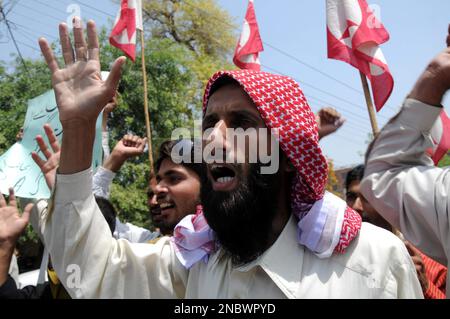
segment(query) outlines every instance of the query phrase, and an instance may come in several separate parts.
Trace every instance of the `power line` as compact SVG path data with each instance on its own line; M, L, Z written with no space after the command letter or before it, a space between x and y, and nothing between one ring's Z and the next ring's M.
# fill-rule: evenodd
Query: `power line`
M300 83L317 91L330 96L348 104L356 107L364 109L363 107L357 104L352 102L333 94L316 87L313 85L307 82L294 78L294 79ZM260 65L267 69L277 73L281 75L285 75L284 73L278 70L268 66L262 64ZM377 114L381 117L387 120L389 119L383 115L379 114Z
M104 14L110 17L115 18L115 16L107 12L94 7L87 4L81 1L77 0L75 1L93 10Z
M32 17L25 15L16 11L14 12L10 13L16 15L17 15L26 19L31 20L39 24L39 25L43 25L48 27L46 28L51 28L46 25L41 23L43 22L38 20ZM52 29L53 31L53 28Z
M25 71L29 74L29 72L25 62L18 45L14 36L11 30L11 28L8 20L6 16L1 2L0 3L0 14L1 14L6 25L12 40L14 44L17 51L19 57L23 65Z
M52 15L41 11L36 9L37 8L32 8L22 3L19 3L19 6L26 8L34 12L41 14L41 15L49 17L59 22L61 19L60 17L56 17Z
M40 31L39 32L35 30L24 25L23 25L11 20L8 21L14 26L20 27L28 30L31 32L32 32L38 36L40 36L44 35L51 39L56 40L58 39L54 36L44 32Z
M17 40L18 44L19 42L20 44L25 46L35 51L40 53L41 51L35 47L34 47L19 40Z
M357 93L364 96L364 94L362 91L357 89L325 72L319 69L287 52L265 41L262 41L263 45L267 46L285 56L312 70L336 82ZM185 4L194 8L208 15L212 15L209 12L186 1ZM220 19L214 19L220 22L231 27L237 31L240 31L235 26L228 22L224 20ZM394 107L388 104L385 104L385 108L395 109ZM382 117L384 116L379 115Z

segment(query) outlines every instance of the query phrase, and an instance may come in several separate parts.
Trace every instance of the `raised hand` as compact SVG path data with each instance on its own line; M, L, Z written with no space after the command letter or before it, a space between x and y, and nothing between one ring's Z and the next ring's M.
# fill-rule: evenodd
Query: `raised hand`
M125 135L116 145L112 151L110 156L104 161L103 167L114 172L118 171L125 161L132 157L135 157L143 154L144 149L147 142L147 138L141 138L137 136L129 135Z
M440 105L445 94L450 88L450 25L446 39L447 48L433 59L422 74L416 84L409 97L420 101L427 104L439 106Z
M56 60L54 54L47 41L43 37L39 41L40 47L49 68L52 74L52 85L54 90L59 111L60 120L63 127L71 122L94 123L102 109L114 96L120 77L120 71L121 67L125 61L125 57L118 58L113 65L109 76L105 82L101 81L99 53L99 47L95 23L90 20L87 25L87 42L86 44L82 23L77 16L74 20L74 37L75 53L70 39L67 25L63 23L59 25L60 40L65 64L65 68L60 69Z
M325 108L320 110L317 116L317 120L318 128L319 140L326 136L331 134L338 130L344 123L345 119L342 118L341 114L336 111L335 109L331 108Z
M94 21L89 21L87 25L87 44L85 40L82 24L79 18L74 18L74 40L75 52L70 39L67 25L63 23L59 28L61 45L66 68L60 69L53 53L47 41L41 37L39 41L41 49L52 75L52 83L59 111L59 115L64 132L61 149L60 164L58 170L60 174L73 174L90 168L92 163L92 155L95 136L95 125L98 115L106 104L114 97L120 77L121 67L125 61L124 57L118 58L113 65L109 75L105 82L101 80L98 40Z
M44 175L47 185L51 191L52 190L55 182L56 172L59 164L60 158L60 147L57 139L52 128L51 128L49 124L45 124L44 129L50 145L52 151L50 151L42 136L38 135L36 138L38 144L41 152L42 152L46 159L45 162L36 152L32 152L32 157L35 162L39 167Z
M14 247L17 240L20 235L24 230L28 223L33 204L28 204L25 208L21 216L17 208L16 200L13 189L9 189L9 205L6 201L2 194L0 192L0 248L3 249L6 245L8 248Z

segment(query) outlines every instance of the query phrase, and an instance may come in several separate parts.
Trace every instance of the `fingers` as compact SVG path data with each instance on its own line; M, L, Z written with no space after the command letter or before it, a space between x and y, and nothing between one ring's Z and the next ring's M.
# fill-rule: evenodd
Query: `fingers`
M132 135L128 134L123 137L123 144L128 147L133 147L135 146L137 141L139 138L139 137Z
M141 154L144 150L147 143L147 138L143 138L145 139L142 139L140 145L138 147L139 152L141 152Z
M123 137L122 142L124 146L132 148L135 148L136 150L135 154L142 154L145 148L145 146L147 142L147 138L142 139L140 137L128 134Z
M22 214L21 218L28 223L30 218L31 212L33 208L34 204L31 203L27 205L24 210Z
M109 75L106 81L105 82L105 89L109 91L111 97L115 95L116 93L116 89L120 80L121 74L121 69L123 65L126 61L126 58L122 56L117 59L114 63L112 67Z
M52 154L48 148L42 136L38 135L36 138L37 143L41 151L48 160L50 158Z
M6 201L2 193L0 191L0 208L6 207Z
M43 171L45 163L45 161L41 159L41 158L36 152L32 152L31 154L32 158L36 164L37 164L41 171Z
M447 43L447 47L450 47L450 25L449 25L447 38L446 43Z
M409 242L407 241L406 240L405 245L411 257L416 256L420 256L420 255L419 251Z
M59 32L62 51L64 60L66 65L69 65L74 63L74 51L71 42L69 34L69 32L67 24L63 23L62 22L59 26Z
M12 188L10 188L9 191L9 206L13 207L17 207L16 198L14 193L14 189Z
M87 61L87 47L84 35L82 22L80 18L76 16L73 20L74 29L73 27L74 39L75 46L76 60L79 61Z
M60 151L60 146L57 139L55 134L53 130L49 124L45 124L44 126L44 130L49 141L49 143L52 149L55 153Z
M100 60L99 55L99 44L97 35L96 26L94 21L90 20L87 25L88 46L88 49L89 59L98 61Z
M39 41L39 45L42 53L50 70L52 74L59 70L58 64L53 52L45 38L40 38Z

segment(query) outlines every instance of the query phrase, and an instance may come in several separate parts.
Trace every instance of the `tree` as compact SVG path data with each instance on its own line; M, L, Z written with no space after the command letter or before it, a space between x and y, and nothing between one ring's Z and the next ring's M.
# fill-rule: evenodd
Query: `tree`
M148 0L143 3L144 18L149 32L153 38L166 38L187 48L192 54L190 58L190 68L194 74L193 83L196 83L191 94L195 104L201 102L203 90L209 77L218 70L235 68L230 62L232 53L237 42L237 37L234 33L236 25L226 10L219 7L216 0Z
M342 198L343 195L341 191L342 187L339 183L338 179L334 170L334 165L333 160L329 159L328 162L328 178L326 188L326 190Z
M202 95L207 79L217 70L231 67L231 54L237 41L233 35L233 22L227 13L217 5L215 0L157 0L144 2L146 61L149 88L148 97L150 111L154 154L163 140L170 138L173 129L180 127L193 127L193 120L201 118ZM9 67L0 62L0 154L7 150L15 141L15 136L23 123L28 100L43 93L51 88L50 74L43 60L34 61L26 59L27 71L17 58ZM146 196L149 171L148 155L143 156L125 164L115 180L112 189L111 200L118 210L123 221L142 226L150 227ZM136 63L129 62L125 65L119 89L120 96L118 106L109 119L111 148L124 135L130 132L141 136L145 135L145 124L143 108L143 92L141 68L141 62L138 58ZM101 60L102 70L109 70L111 64L122 53L108 44L109 30L103 29L100 34ZM62 55L58 53L59 45L55 44L57 57ZM28 233L27 238L33 237Z

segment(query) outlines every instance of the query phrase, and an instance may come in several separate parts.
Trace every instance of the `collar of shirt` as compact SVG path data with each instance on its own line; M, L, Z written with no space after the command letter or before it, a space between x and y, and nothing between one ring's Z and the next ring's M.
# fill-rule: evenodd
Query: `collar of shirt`
M302 269L302 262L304 255L304 247L297 243L297 228L296 217L291 215L285 227L273 245L261 256L252 262L234 269L245 273L255 267L261 267L284 294L289 298L296 298L296 294L299 289L300 280L300 276Z

